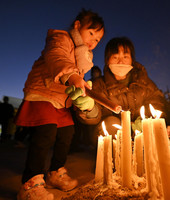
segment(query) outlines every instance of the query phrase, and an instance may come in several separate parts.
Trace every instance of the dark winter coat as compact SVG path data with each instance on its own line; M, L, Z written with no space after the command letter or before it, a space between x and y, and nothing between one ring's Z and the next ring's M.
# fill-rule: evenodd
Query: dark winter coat
M140 110L141 106L145 106L145 115L149 117L151 116L149 109L149 104L152 104L153 107L164 112L164 107L165 101L163 93L162 93L148 76L145 68L140 63L135 62L132 70L128 74L126 80L122 81L117 81L112 73L108 67L109 66L105 66L104 71L104 76L95 80L93 83L93 89L98 92L104 97L109 99L115 103L121 106L124 111L129 110L131 113L131 120L134 121L140 114ZM101 113L98 117L92 119L94 123L96 123L108 116L115 114L106 108L102 106L98 105L98 107ZM89 120L82 115L84 119L83 119L86 124ZM119 117L121 115L116 115Z

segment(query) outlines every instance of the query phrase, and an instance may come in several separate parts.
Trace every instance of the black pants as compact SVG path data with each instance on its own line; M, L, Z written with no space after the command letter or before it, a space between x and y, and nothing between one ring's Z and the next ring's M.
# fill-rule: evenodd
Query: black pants
M61 167L63 167L66 161L67 156L74 131L74 126L70 126L59 128L57 128L57 125L53 124L47 124L49 125L44 125L30 128L30 143L27 158L24 173L23 171L22 183L24 183L34 176L40 174L45 174L46 172L46 167L47 163L46 163L50 152L52 149L52 155L50 167L49 171L53 171L57 170Z
M29 128L27 127L22 127L20 126L16 128L16 131L14 135L15 137L14 138L15 140L20 142L24 142L24 141L29 135Z

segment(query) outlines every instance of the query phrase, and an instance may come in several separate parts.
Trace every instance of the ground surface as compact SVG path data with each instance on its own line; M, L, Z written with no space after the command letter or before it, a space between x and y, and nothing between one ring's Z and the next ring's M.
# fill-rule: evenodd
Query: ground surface
M145 187L142 180L141 184L139 179L139 185L138 189L128 190L120 187L119 180L116 181L112 187L113 188L109 188L99 183L94 182L95 157L95 150L92 148L87 148L85 145L84 147L75 152L70 152L68 156L67 162L65 167L67 168L70 176L74 178L78 179L79 184L77 188L69 192L63 192L59 190L55 189L48 189L48 191L54 194L55 200L113 200L111 199L118 200L126 200L131 199L140 200L144 200L148 199L148 195L142 195L141 192ZM27 152L27 148L16 148L14 145L14 141L11 140L7 142L0 143L0 200L16 200L16 196L19 189L21 185L21 178L24 167ZM121 196L124 192L123 197Z
M16 196L19 189L21 185L21 178L22 172L24 168L25 159L26 159L27 148L15 148L14 145L14 141L10 141L6 142L0 143L0 200L16 200ZM87 148L83 148L77 152L73 152L68 155L68 159L66 164L66 168L67 168L71 177L77 178L79 182L79 187L70 192L63 192L59 190L55 189L49 189L50 192L54 194L55 198L55 200L60 200L60 199L68 197L73 194L81 187L90 181L94 178L94 171L95 161L94 150Z

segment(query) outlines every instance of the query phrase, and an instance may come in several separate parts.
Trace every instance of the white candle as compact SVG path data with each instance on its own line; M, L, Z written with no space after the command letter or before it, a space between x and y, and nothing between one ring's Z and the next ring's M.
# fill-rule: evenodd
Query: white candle
M116 149L117 143L117 139L113 139L113 164L114 164L113 168L115 169L116 168L115 164L116 156ZM115 137L117 137L116 135Z
M107 135L109 136L104 136L104 184L110 185L111 184L112 176L112 165L113 167L112 162L112 135Z
M116 151L115 166L117 174L119 177L121 174L121 167L120 169L121 165L120 162L121 164L121 138L122 132L123 131L119 130L117 132L117 140Z
M121 161L122 167L121 165L122 173L122 183L123 187L126 187L131 188L132 184L132 178L131 161L132 154L131 141L131 128L130 111L124 111L121 113L122 125L122 146L121 155L122 163Z
M144 141L144 148L145 164L146 178L147 182L147 186L149 193L151 190L151 186L150 171L150 165L149 167L150 161L150 154L151 148L150 148L152 131L151 128L152 124L151 123L151 119L143 119L142 122L142 126Z
M136 146L135 137L134 139L133 152L132 158L133 160L132 165L133 171L136 176L137 173L137 169L136 156Z
M104 184L110 185L111 184L112 174L113 170L112 172L112 165L113 167L112 162L112 135L109 135L106 129L104 121L102 123L102 127L105 135L104 138Z
M156 146L158 157L160 171L162 183L163 188L164 198L165 200L169 200L170 198L170 156L169 141L166 128L165 120L162 118L160 119L154 119L153 122L154 134L155 138Z
M104 141L103 136L99 136L98 138L98 142L97 155L96 163L95 176L95 180L96 182L101 181L103 181L104 173Z
M122 134L122 126L121 126L118 124L113 124L112 126L116 127L118 129L117 131L117 135L115 136L116 138L116 151L115 160L115 164L116 174L119 176L121 176L121 142L122 138L121 140Z
M95 180L95 182L102 180L103 182L104 183L108 185L111 184L112 174L112 165L113 167L112 160L112 136L108 134L103 120L102 125L105 136L100 136L98 139L97 159L96 162Z
M156 199L162 195L162 190L160 176L160 172L158 163L157 158L157 153L156 149L155 140L153 133L153 121L151 118L147 119L145 119L144 110L144 106L142 106L141 111L141 115L143 119L142 122L143 131L144 141L144 147L145 163L146 175L147 185L148 191L150 194L151 199Z
M135 164L134 162L135 168L135 172L138 176L142 176L144 171L143 164L144 159L143 156L143 133L137 132L139 133L135 132L138 134L135 135L134 142L134 158Z

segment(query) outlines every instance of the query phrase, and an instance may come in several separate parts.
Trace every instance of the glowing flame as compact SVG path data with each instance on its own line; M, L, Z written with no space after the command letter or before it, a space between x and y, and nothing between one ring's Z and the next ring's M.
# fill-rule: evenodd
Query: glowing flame
M150 110L153 117L157 119L160 118L160 117L162 113L161 111L154 109L154 107L150 104L149 103Z
M106 129L106 127L104 121L102 123L102 127L105 135L108 136L109 135Z
M101 135L98 137L100 141L103 140L103 136Z
M118 124L113 124L111 125L118 129L123 129L121 128L123 127Z
M135 130L135 135L137 135L141 133L139 130Z
M117 141L117 134L115 134L115 138Z
M142 119L145 119L145 109L143 105L140 110L140 114Z

